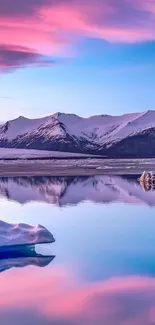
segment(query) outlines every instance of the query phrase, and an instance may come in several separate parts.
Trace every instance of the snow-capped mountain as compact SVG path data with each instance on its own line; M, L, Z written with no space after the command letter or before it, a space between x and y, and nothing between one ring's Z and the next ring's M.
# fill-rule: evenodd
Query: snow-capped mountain
M7 122L0 127L0 147L38 149L86 153L97 154L104 154L118 156L155 156L155 111L146 111L148 112L127 114L119 116L114 116L106 115L94 116L87 118L83 118L73 114L67 114L59 113L46 117L38 119L28 119L21 116L14 120Z

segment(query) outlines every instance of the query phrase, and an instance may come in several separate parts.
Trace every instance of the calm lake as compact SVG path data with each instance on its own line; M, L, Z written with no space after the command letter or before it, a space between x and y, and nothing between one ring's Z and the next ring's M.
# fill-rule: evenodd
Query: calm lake
M153 188L143 188L133 176L129 178L104 176L94 177L68 177L0 178L0 220L10 223L25 223L31 225L39 224L46 227L54 236L55 242L51 244L36 245L36 255L28 257L16 257L0 255L0 321L2 325L95 325L155 325L155 192Z

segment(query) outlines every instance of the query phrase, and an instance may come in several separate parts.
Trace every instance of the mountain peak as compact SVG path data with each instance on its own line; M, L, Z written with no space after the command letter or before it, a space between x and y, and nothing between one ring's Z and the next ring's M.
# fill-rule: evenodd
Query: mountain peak
M72 117L70 116L76 117L80 117L76 114L72 113L67 113L59 112L59 111L55 113L51 116L59 117L64 116L69 116Z
M145 111L143 115L150 114L155 114L155 110L149 110Z
M50 116L52 117L59 118L59 117L61 114L61 112L57 112L52 115Z
M25 117L21 115L22 116L20 116L16 119L14 120L25 120L29 119Z

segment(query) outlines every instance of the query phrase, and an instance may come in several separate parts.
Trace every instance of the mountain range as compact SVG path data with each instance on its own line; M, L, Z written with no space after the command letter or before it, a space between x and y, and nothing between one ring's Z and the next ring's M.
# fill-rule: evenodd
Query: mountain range
M126 114L118 116L104 115L92 116L88 118L83 118L74 114L55 113L53 115L37 119L31 119L21 116L16 119L8 121L0 126L0 147L5 148L15 148L49 150L78 153L96 154L117 157L155 157L155 111L145 111L147 112Z

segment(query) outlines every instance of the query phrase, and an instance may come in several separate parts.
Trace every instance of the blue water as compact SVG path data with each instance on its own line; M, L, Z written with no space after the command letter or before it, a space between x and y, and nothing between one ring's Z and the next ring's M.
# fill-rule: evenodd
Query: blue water
M104 202L104 199L98 200L95 194L95 200L77 200L77 204L66 204L61 206L57 203L51 204L34 198L21 205L17 197L13 200L3 195L0 200L0 210L1 220L12 223L21 222L34 225L39 223L47 228L54 235L55 243L39 246L35 250L45 256L55 256L50 263L44 266L21 265L16 268L13 260L10 268L0 273L0 316L1 324L12 325L22 324L46 325L50 324L59 325L90 325L94 324L101 325L150 325L155 324L155 209L152 198L155 193L154 191L145 193L139 184L125 180L129 183L130 189L136 190L142 199L135 203L135 196L132 202L126 203L127 194L120 190L120 196L123 200ZM86 194L92 190L90 185L84 189ZM9 190L13 187L12 181ZM147 203L151 201L151 205Z

